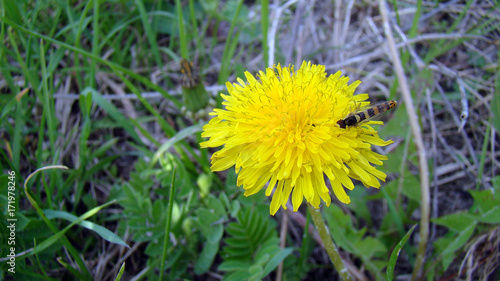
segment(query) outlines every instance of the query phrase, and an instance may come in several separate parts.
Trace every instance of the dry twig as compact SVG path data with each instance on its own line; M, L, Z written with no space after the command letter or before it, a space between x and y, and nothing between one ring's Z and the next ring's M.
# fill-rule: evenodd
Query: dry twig
M413 273L413 280L420 274L425 257L426 252L429 229L430 201L429 188L429 181L428 177L429 173L423 140L419 123L418 122L416 112L403 68L399 56L389 24L387 9L387 3L383 0L379 0L379 7L383 21L384 30L390 49L395 71L398 77L402 94L406 107L407 113L414 138L414 140L419 157L421 192L421 210L420 233L420 239L416 262Z

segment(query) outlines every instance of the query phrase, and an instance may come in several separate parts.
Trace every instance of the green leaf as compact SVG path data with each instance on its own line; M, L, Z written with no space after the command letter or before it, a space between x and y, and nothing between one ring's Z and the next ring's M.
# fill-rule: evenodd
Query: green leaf
M268 254L263 254L265 255L260 255L260 257L256 259L256 260L253 265L253 266L257 266L256 265L260 267L269 261L270 257L270 255Z
M204 11L209 13L213 13L217 7L219 1L215 0L201 0L200 3Z
M500 206L496 206L481 214L479 214L473 217L476 219L480 222L494 224L500 224Z
M233 275L237 272L247 274L245 280L255 279L262 279L265 277L264 272L264 266L273 260L274 256L280 253L279 240L276 230L269 217L261 215L252 208L247 208L244 212L240 212L237 217L237 221L227 225L226 230L228 237L223 240L227 245L223 248L222 255L224 261L218 269L222 271L237 271L226 275L225 274L224 279L231 280L234 278L239 278L240 275Z
M470 224L462 231L452 237L446 237L438 239L434 244L436 248L436 252L442 256L444 269L446 269L452 260L454 255L455 255L455 251L459 249L465 245L473 233L475 229L476 223Z
M366 237L366 238L362 240L355 243L354 242L354 246L357 248L358 252L362 253L367 259L372 259L375 255L377 253L385 253L387 252L387 248L385 246L380 240L373 237Z
M488 212L495 207L500 205L500 194L497 193L499 192L493 192L493 190L479 190L481 191L473 190L469 190L470 193L474 199L474 206L475 208L476 206L480 213L484 213Z
M154 155L150 163L150 167L152 167L168 149L178 142L190 136L194 135L199 132L201 132L204 124L199 124L193 125L182 130L178 132L171 138L167 141L161 145Z
M263 272L262 263L266 262L263 259L263 261L253 265L248 269L249 275L248 279L249 281L253 281L262 280Z
M368 207L367 200L368 189L364 188L355 188L348 193L351 199L351 203L347 206L351 211L351 212L355 213L358 218L364 219L367 223L368 227L372 226L372 214Z
M359 242L362 238L363 234L356 230L352 224L351 218L342 211L339 207L335 205L331 205L329 208L325 208L324 213L325 220L327 221L330 229L330 232L336 244L340 247L351 253L355 253L354 243Z
M217 216L222 217L225 219L227 219L227 214L224 208L224 204L221 201L221 200L215 197L213 196L215 195L210 194L207 198L207 207L211 209Z
M67 51L63 48L59 48L50 54L49 64L47 68L47 72L51 74L55 71L60 64L66 52Z
M388 195L388 194L387 190L383 188L382 191L387 203L387 205L389 208L390 214L393 221L399 231L401 236L405 235L404 234L404 228L402 218L399 213L392 199L393 197Z
M324 215L325 219L328 223L332 237L337 245L361 258L365 266L376 274L376 279L384 279L380 271L382 268L376 264L374 259L367 256L360 250L356 246L357 243L361 243L366 232L366 229L356 230L353 225L351 218L346 214L336 205L331 205L330 207L324 209Z
M250 265L248 262L246 262L235 260L231 260L229 261L225 261L220 264L218 268L219 271L226 271L230 272L237 271L247 271Z
M495 190L495 191L500 190L500 175L493 177L492 184L493 182L493 186Z
M237 182L237 174L235 173L235 169L229 169L227 172L225 185L226 187L226 189L233 191L238 189Z
M112 104L108 101L102 97L102 95L93 89L87 88L82 91L82 95L91 94L94 102L98 105L111 116L114 120L116 122L138 143L142 143L134 128L136 128L131 121L124 115Z
M18 105L20 100L29 90L29 88L26 88L17 94L12 96L10 100L7 103L2 110L1 116L0 117L0 121L2 121L5 116L6 116L17 107L15 106Z
M417 225L414 225L405 235L396 246L392 252L387 266L386 275L386 280L391 281L393 280L393 274L396 263L399 256L399 254L414 230Z
M408 129L408 117L405 109L405 105L403 103L399 103L397 108L393 109L387 113L386 118L390 118L379 130L379 136L384 139L387 139L391 137L398 136L407 138L406 136Z
M200 208L195 211L197 217L196 221L202 233L207 239L209 241L213 243L217 243L222 238L224 229L222 224L218 223L223 220L224 220L223 216L216 214L213 209Z
M198 176L197 180L197 184L199 188L200 197L203 199L205 199L210 192L210 188L212 185L212 180L210 176L204 173L202 173Z
M109 154L110 149L114 147L118 141L120 139L116 138L112 138L102 143L90 154L89 159L98 158L104 157L108 152Z
M117 275L115 279L115 281L120 281L123 275L125 268L125 262L123 262Z
M280 250L280 252L273 256L265 266L262 274L262 278L268 275L277 268L278 265L288 256L293 252L293 248L287 248Z
M261 263L261 261L265 260L265 264L266 263L274 256L280 252L279 239L278 237L272 237L263 244L261 245L256 254L254 254L254 260L256 260L257 261L253 264L257 263Z
M51 210L43 210L48 219L60 218L72 222L72 223L77 222L77 224L94 232L100 236L107 241L113 243L124 246L130 249L130 247L119 237L115 234L109 230L101 226L91 222L85 220L78 222L78 217L71 214L63 211Z
M249 280L249 276L248 267L244 270L246 271L237 271L224 276L222 280L225 281L247 281Z
M154 221L158 222L165 221L165 212L166 208L161 200L155 200L152 207L152 216Z
M455 232L459 232L463 231L472 224L476 225L475 224L475 221L473 217L469 214L466 212L461 212L457 213L454 213L430 220L435 223L446 227L451 230Z
M20 10L18 6L19 5L24 5L22 1L2 1L4 11L4 15L14 22L20 25L23 25L23 20L21 16Z
M17 221L16 222L16 231L21 231L25 229L28 225L30 222L32 220L22 214L21 212L17 212L15 216L16 216Z
M209 269L210 268L219 249L219 241L215 242L217 243L206 242L204 246L200 255L194 266L194 270L197 275L200 275L206 273Z
M88 211L79 217L75 220L71 222L71 224L66 227L62 230L58 232L46 239L41 243L36 246L32 251L25 252L25 255L21 255L27 257L32 255L35 253L39 253L52 245L61 239L64 235L70 228L76 224L78 224L88 218L94 215L102 209L114 203L114 201L109 202L94 208Z
M402 186L401 193L410 199L419 202L421 197L420 190L420 182L418 178L412 174L409 170L405 168ZM393 198L395 198L398 192L399 180L394 180L385 185L385 190L389 191L389 195ZM401 154L395 153L391 153L391 155L388 155L389 159L399 158ZM401 168L397 168L393 168L395 169L390 172L395 172L399 173ZM373 196L373 198L379 198L382 196ZM401 164L399 161L397 165Z

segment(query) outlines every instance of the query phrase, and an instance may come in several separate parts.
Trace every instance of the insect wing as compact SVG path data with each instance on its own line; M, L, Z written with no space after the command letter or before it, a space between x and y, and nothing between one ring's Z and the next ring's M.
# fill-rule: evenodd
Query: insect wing
M383 101L385 102L381 102L374 104L364 111L368 116L364 121L368 121L376 118L382 115L386 112L397 105L395 101L388 101L390 102Z

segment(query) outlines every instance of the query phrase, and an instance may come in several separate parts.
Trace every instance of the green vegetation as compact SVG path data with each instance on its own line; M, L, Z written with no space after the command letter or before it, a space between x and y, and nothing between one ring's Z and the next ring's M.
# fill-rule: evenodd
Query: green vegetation
M391 280L399 276L411 276L416 263L420 230L421 184L418 154L399 87L402 82L396 78L377 2L317 2L313 8L308 1L289 2L228 0L224 1L145 1L141 0L39 1L0 0L0 166L0 280L315 280L335 280L338 276L315 235L306 206L296 213L279 211L275 217L269 215L270 199L261 191L252 197L244 197L233 167L226 172L212 173L210 167L211 150L200 148L202 126L209 120L207 113L216 104L220 108L226 80L233 83L247 71L253 74L267 67L269 58L286 66L308 60L325 65L330 74L340 70L353 81L362 80L357 93L369 93L373 101L397 99L400 105L384 116L385 126L379 128L381 138L395 140L393 145L373 150L389 157L381 169L389 176L379 191L359 185L348 193L352 201L349 205L333 203L322 211L331 234L353 276L373 280ZM390 2L391 25L424 138L424 149L430 169L430 232L423 269L415 273L428 280L481 279L500 279L500 166L499 162L500 102L499 32L498 7L489 2ZM206 108L188 115L183 108L181 59L193 62L199 74L195 91L189 92L193 108L209 103ZM11 247L15 247L15 274L11 263Z

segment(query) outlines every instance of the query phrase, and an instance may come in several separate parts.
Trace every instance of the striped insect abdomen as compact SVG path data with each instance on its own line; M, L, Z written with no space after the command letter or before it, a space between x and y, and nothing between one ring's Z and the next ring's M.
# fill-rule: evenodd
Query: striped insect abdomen
M397 102L393 100L394 101L386 101L377 103L366 109L362 111L354 113L349 114L349 116L345 118L338 121L337 123L340 127L345 129L348 126L354 126L364 121L378 116L384 113L397 105Z

